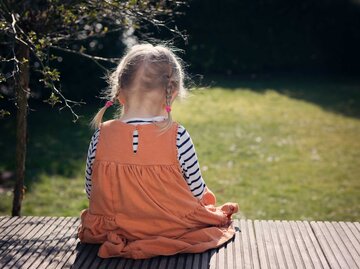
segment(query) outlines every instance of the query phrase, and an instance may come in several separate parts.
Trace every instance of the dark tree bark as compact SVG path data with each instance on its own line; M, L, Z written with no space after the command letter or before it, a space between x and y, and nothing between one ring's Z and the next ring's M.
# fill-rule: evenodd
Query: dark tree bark
M15 79L15 88L17 108L17 121L16 146L16 180L14 188L13 206L12 211L12 216L21 216L21 206L24 194L25 163L26 157L26 152L27 144L26 146L27 128L28 100L29 94L29 48L22 43L18 43L16 49L16 58L20 61L19 66L19 71Z

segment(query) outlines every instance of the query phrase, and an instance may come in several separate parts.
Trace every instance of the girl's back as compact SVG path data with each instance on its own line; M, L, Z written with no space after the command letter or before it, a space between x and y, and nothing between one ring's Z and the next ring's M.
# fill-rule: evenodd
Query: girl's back
M92 182L92 191L90 199L90 213L100 215L122 215L128 218L134 218L140 221L139 217L145 219L151 219L167 212L175 213L181 216L185 215L195 208L188 208L197 204L197 199L188 191L188 187L180 171L177 155L176 140L178 126L174 123L170 129L163 133L158 133L158 127L152 124L144 125L133 125L124 123L118 120L112 120L102 124L100 137L97 147L97 153L93 167ZM138 142L137 152L133 153L133 134L137 130ZM145 229L144 233L147 233L149 229ZM174 200L179 200L175 204Z

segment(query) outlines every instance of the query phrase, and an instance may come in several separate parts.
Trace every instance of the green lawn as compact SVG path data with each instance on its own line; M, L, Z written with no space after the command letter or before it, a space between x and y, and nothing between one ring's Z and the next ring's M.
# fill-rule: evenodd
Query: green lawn
M177 103L173 110L173 117L185 126L191 134L197 150L204 179L217 196L219 202L233 201L239 203L241 210L240 216L253 219L273 219L336 220L360 221L360 119L357 108L358 96L352 91L337 92L340 101L336 103L335 92L323 92L315 87L309 88L309 92L287 91L278 88L260 89L247 85L239 86L228 84L223 87L194 91L186 101ZM88 204L83 188L83 174L86 152L91 133L87 126L88 117L97 109L93 106L85 106L78 112L87 115L74 125L68 112L59 113L48 108L42 108L31 113L27 170L27 190L23 206L23 215L33 215L76 216ZM8 120L0 127L1 135L0 149L2 153L0 160L0 171L13 170L12 158L14 149L14 132L13 123ZM0 215L9 214L11 206L11 191L3 187L0 196Z

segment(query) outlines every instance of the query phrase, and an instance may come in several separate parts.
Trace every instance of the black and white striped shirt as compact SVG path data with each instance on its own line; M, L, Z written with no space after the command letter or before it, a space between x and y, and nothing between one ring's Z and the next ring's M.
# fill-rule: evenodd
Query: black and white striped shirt
M178 158L180 166L182 170L183 176L187 183L191 192L196 198L201 199L206 185L202 177L194 145L188 132L183 126L179 125L178 127L177 140L176 144L178 151ZM89 147L87 157L85 173L85 190L88 198L90 198L91 188L92 167L95 159L97 145L100 133L100 129L97 129L93 135ZM125 123L137 125L142 124L147 124L158 121L164 120L164 117L155 117L151 118L134 118L124 121ZM138 144L138 135L137 131L134 131L133 136L133 149L136 153Z

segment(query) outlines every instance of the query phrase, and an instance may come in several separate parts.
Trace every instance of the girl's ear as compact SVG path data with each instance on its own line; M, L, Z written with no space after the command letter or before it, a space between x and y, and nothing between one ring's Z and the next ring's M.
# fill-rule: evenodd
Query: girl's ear
M125 97L123 93L123 91L119 91L118 95L117 93L117 98L120 104L123 105L125 104Z

